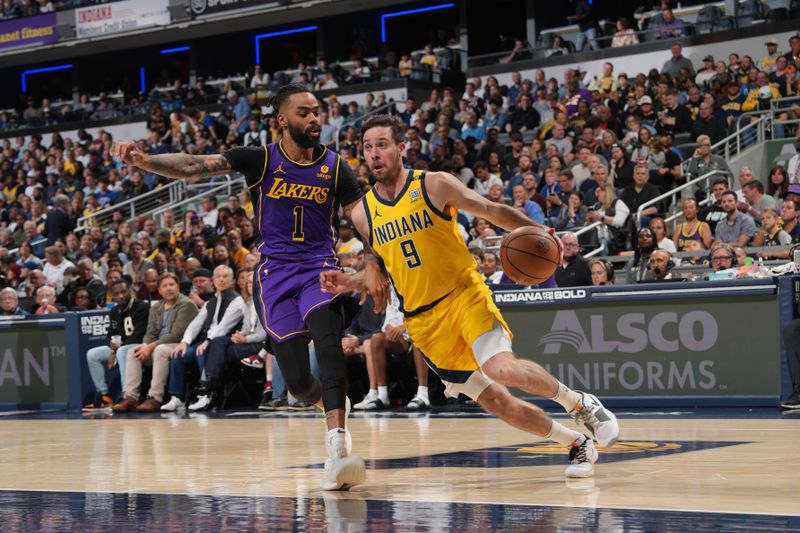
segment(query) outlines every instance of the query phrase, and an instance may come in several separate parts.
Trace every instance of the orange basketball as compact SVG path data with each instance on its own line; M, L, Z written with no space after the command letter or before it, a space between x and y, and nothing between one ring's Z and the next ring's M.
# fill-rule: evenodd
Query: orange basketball
M553 275L560 263L560 254L558 244L554 237L543 228L536 226L525 226L515 230L504 237L500 247L500 259L505 273L512 279L521 284L528 285L535 285L543 282Z

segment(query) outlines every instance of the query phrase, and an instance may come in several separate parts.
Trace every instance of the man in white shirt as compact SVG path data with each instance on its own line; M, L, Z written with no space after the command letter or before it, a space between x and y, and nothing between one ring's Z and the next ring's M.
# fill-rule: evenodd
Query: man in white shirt
M474 189L477 193L484 197L488 196L489 191L493 185L498 185L503 186L502 180L497 175L489 173L489 168L487 163L483 161L478 161L475 165L474 170L476 177Z
M197 365L204 370L204 365L198 358L204 356L211 340L217 337L231 335L240 325L245 315L246 307L244 300L233 289L233 271L229 266L221 265L214 269L213 281L216 292L187 327L180 342L171 352L169 378L167 391L172 395L171 401L160 408L165 411L176 411L185 405L184 398L186 383L186 370L187 364ZM201 383L208 381L204 371L200 379ZM208 407L207 402L202 408Z
M222 335L215 337L210 340L202 358L207 385L205 390L206 394L201 394L196 402L188 407L191 411L205 410L215 403L214 398L222 387L221 383L224 365L228 361L241 360L259 353L266 338L266 333L259 320L253 297L253 271L245 273L247 288L244 294L248 298L244 303L244 314L241 328L230 335ZM240 306L232 303L227 309L221 321L225 323L236 318L240 312ZM232 314L232 318L227 317Z
M48 285L53 286L58 294L63 290L64 282L64 273L67 268L76 266L73 263L63 257L61 250L56 246L48 246L45 250L45 257L46 263L43 270Z
M213 196L205 196L202 200L202 218L205 225L212 228L216 228L218 221L217 199Z

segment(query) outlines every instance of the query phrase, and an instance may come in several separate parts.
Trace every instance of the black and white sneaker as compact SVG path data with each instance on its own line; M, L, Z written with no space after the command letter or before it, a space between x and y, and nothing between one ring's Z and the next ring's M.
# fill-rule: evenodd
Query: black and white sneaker
M591 438L584 436L582 442L572 445L569 450L569 458L571 465L566 468L565 472L568 478L585 478L593 476L594 472L593 464L598 460L598 453Z
M800 386L794 390L794 391L790 397L780 403L781 407L785 409L800 409Z
M569 414L579 426L585 427L599 444L604 447L612 446L618 440L619 434L619 424L614 414L603 406L597 397L588 393L577 391L581 396L581 400Z

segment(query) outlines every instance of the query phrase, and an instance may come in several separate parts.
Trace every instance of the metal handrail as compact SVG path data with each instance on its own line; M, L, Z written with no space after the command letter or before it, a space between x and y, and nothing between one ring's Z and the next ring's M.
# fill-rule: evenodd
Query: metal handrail
M592 231L597 231L599 236L599 230L605 224L601 221L597 221L573 230L569 230L556 232L556 235L560 236L566 233L574 233L577 238ZM492 236L488 237L482 238L482 251L485 251L497 253L499 251L500 245L504 236ZM598 238L599 246L582 256L586 257L592 257L602 252L604 248L602 241Z
M180 220L177 226L182 226L183 222L183 218L188 206L196 204L200 198L200 194L160 207L148 213L152 218L156 219L157 223L164 223L160 218L165 212L170 211L175 215L175 220ZM245 181L244 177L234 177L230 175L226 175L227 180L224 182L203 182L204 187L210 185L210 188L202 192L202 196L216 195L224 193L230 194L238 187L239 191L245 187Z
M355 117L352 121L348 120L335 130L335 143L336 149L338 152L340 145L340 135L341 131L352 126L355 126L366 118L379 112L395 106L395 101L391 100L385 104Z
M723 175L730 181L730 175L726 172L718 170L714 170L687 182L660 195L655 198L644 203L637 209L635 222L638 227L644 210L660 203L667 198L680 196L684 190L694 186L694 185L704 181L710 185L712 177L716 175ZM669 222L676 219L679 215L675 215L666 218L664 222ZM713 196L709 195L704 202ZM710 189L710 186L706 188Z
M113 213L118 210L122 210L127 220L131 220L140 215L145 214L152 209L152 205L169 204L185 196L186 190L186 183L182 180L175 180L165 185L161 185L151 190L116 204L110 204L96 213L78 218L75 231L79 231L95 225L105 226L113 220Z
M556 232L557 235L560 236L566 233L574 233L578 239L581 235L586 234L594 230L597 232L599 246L587 253L583 254L584 257L592 257L601 253L605 247L600 234L600 228L606 224L601 221L597 221L573 230Z

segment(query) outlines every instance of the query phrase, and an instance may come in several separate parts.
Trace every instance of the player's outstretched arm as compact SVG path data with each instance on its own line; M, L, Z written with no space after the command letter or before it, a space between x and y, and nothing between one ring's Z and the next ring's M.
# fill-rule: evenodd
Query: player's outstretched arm
M459 179L449 173L441 172L427 173L425 180L425 187L431 202L442 212L446 206L451 206L488 220L493 224L506 230L511 231L524 226L539 226L547 230L553 230L533 221L526 215L510 206L488 200L471 189L467 188Z
M155 155L148 155L137 150L134 143L130 141L121 141L114 144L112 148L112 155L118 157L130 166L134 166L159 175L175 179L196 179L225 174L233 170L230 163L222 154L199 156L180 153Z

